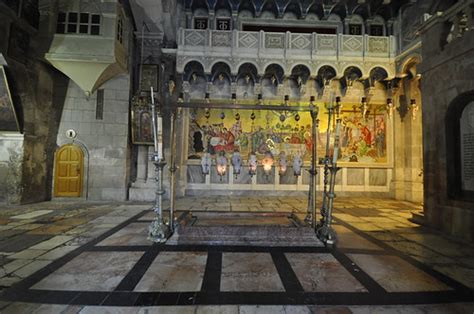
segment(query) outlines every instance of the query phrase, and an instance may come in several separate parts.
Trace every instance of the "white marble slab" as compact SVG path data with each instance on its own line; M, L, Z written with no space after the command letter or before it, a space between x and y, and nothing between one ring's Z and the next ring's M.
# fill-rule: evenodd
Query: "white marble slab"
M75 290L98 291L112 291L128 273L143 254L143 252L84 252L33 286L33 289L56 290Z
M134 291L164 291L168 292L181 291L200 291L204 275L207 258L207 252L160 252L137 285Z
M10 217L12 219L29 219L41 216L53 212L53 210L36 210L38 211L33 211L29 213L19 215Z
M221 283L221 291L285 291L283 285L269 253L223 253Z

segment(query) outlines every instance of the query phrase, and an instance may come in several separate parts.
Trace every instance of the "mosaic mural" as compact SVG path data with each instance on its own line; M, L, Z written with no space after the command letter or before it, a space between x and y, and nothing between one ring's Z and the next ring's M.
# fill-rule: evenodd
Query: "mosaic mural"
M215 109L207 111L200 109L192 112L191 115L188 153L190 159L200 158L203 153L207 152L214 156L224 151L229 158L232 152L239 151L245 160L253 151L261 160L268 151L275 157L283 151L290 159L297 155L302 155L305 161L311 160L311 149L314 142L311 133L311 118L309 112L286 112L263 110L258 111L240 110L221 110ZM386 116L385 112L370 114L364 120L359 110L349 111L343 111L340 138L341 151L339 161L341 162L378 165L387 163L387 137ZM317 145L318 157L323 157L325 153L328 120L327 113L320 109ZM331 120L332 128L336 126ZM333 137L329 142L332 146Z

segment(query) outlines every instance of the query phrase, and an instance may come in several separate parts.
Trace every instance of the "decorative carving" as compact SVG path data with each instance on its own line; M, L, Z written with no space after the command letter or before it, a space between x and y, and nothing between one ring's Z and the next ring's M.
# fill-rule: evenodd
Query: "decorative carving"
M369 37L368 40L368 51L372 53L388 53L388 38L384 37Z
M238 43L239 47L250 48L258 48L258 34L254 33L244 32L239 32L238 39Z
M219 47L230 47L232 42L232 33L230 32L213 32L212 35L212 46Z
M317 38L317 50L337 50L337 36L331 35L318 35Z
M197 46L201 45L205 45L205 33L201 31L191 31L187 30L186 32L185 39L185 45Z
M308 49L310 48L311 40L310 41L311 35L305 34L292 34L291 37L290 48L295 49Z
M265 47L267 48L282 49L286 46L284 44L285 42L285 34L271 33L265 33Z
M343 39L343 51L356 52L361 50L363 45L362 42L362 37L350 36L344 36Z

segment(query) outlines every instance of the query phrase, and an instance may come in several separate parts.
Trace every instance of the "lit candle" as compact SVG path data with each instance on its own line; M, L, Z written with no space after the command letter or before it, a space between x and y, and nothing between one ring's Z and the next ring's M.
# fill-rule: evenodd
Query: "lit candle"
M153 88L154 87L150 86L151 92L151 101L153 105L154 103L154 93Z

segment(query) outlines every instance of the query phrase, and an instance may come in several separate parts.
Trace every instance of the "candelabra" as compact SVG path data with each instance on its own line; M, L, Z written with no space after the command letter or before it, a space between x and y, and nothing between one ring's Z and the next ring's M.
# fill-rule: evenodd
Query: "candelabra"
M164 242L167 240L171 233L168 225L166 225L163 219L163 196L165 193L163 186L163 169L166 164L163 152L163 136L162 115L160 109L158 112L158 116L156 116L156 106L154 100L153 88L151 88L151 92L152 126L154 142L154 153L152 157L152 161L155 167L155 179L157 183L155 202L153 209L156 214L154 221L153 220L148 229L148 239L154 242ZM170 224L172 224L171 220Z

